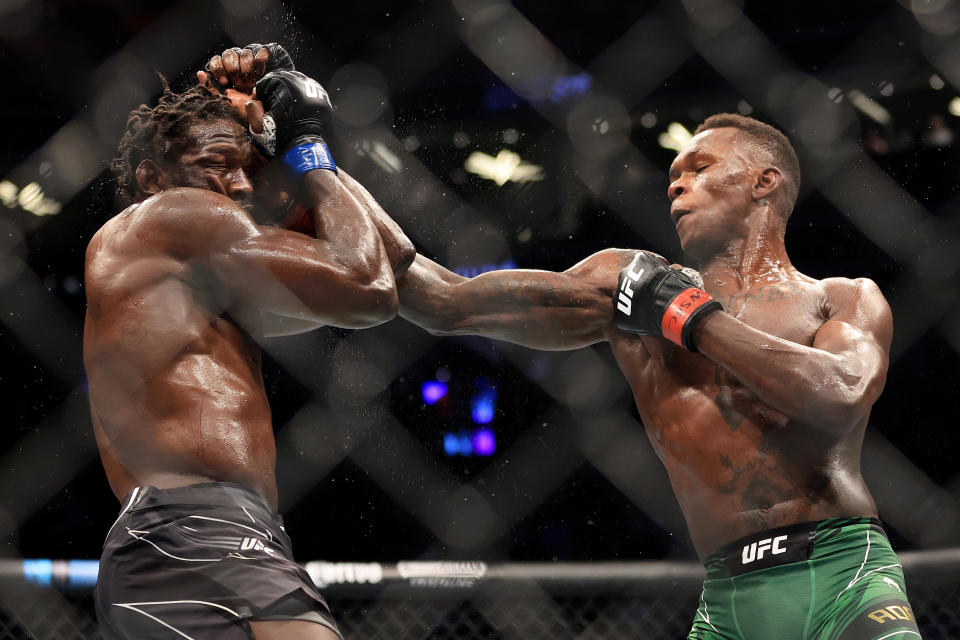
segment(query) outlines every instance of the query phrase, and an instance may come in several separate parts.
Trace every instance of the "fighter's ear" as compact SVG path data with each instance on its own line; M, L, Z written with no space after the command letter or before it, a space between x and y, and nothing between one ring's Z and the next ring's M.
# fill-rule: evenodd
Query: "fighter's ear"
M154 161L150 159L144 159L138 166L135 173L138 190L147 197L157 194L169 187L169 179L165 171Z
M769 198L775 190L781 186L783 180L783 176L779 169L775 167L766 167L757 177L753 189L753 197L754 201L765 200Z

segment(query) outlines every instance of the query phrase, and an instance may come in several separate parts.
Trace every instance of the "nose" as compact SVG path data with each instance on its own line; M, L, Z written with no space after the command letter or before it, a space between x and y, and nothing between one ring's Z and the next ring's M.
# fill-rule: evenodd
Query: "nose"
M681 182L681 178L679 178L670 183L668 187L668 198L671 202L684 193L685 188Z
M245 171L241 169L238 169L231 174L228 186L228 195L232 197L236 195L252 195L253 187Z

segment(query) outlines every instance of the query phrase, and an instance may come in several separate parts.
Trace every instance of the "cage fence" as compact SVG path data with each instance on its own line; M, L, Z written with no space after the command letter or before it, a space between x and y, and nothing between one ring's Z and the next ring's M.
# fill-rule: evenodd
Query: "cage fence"
M346 639L421 640L539 639L564 638L583 640L630 638L661 640L684 638L688 634L701 591L703 568L694 562L667 561L487 564L482 562L441 562L355 563L312 561L305 565L331 606ZM88 566L71 571L68 561L43 561L39 571L36 565L5 561L0 567L0 637L16 640L98 640ZM960 548L901 553L913 612L926 640L948 640L960 637Z
M377 58L372 66L411 85L462 44L501 82L530 104L568 149L578 184L632 229L660 247L674 242L672 232L636 205L661 195L664 174L631 135L631 121L647 110L645 99L693 58L702 58L742 96L744 105L762 110L797 141L813 193L825 198L886 255L904 265L901 277L886 290L898 321L893 363L932 330L960 351L955 289L942 275L957 272L955 211L932 212L885 173L876 157L864 151L854 117L863 107L884 102L883 86L859 87L850 70L887 55L867 35L848 44L846 63L821 76L801 70L742 12L743 2L688 0L656 5L583 69L551 44L535 21L509 3L450 2L458 26L432 38L420 27L416 57ZM282 498L291 509L345 459L361 468L392 502L445 543L472 538L478 523L494 513L503 524L472 543L480 548L543 503L586 459L637 507L678 533L683 527L661 470L644 479L663 490L641 492L633 485L639 456L657 464L631 419L602 413L599 399L538 371L579 371L593 380L612 380L619 374L591 353L535 357L504 346L498 352L554 403L556 419L521 425L529 435L510 454L518 463L481 483L447 474L437 456L410 435L408 416L356 417L355 405L373 406L378 393L432 347L433 338L395 327L348 337L328 352L339 374L317 373L318 346L265 344L266 351L313 397L278 433L282 468L299 480ZM652 562L620 564L484 565L483 574L436 573L402 577L399 562L370 580L371 565L312 565L347 638L679 638L688 631L700 589L698 565ZM56 497L95 457L77 348L81 323L15 249L54 217L38 217L26 225L0 220L11 241L3 246L1 326L71 390L4 455L0 529L11 533ZM222 23L236 43L271 39L255 16L231 15L231 4L179 2L168 14L102 65L93 88L92 108L81 112L9 175L10 184L25 185L36 179L48 195L66 204L97 177L115 145L119 127L105 127L90 114L125 113L148 95L154 79L149 65L173 76L215 44L209 33L186 39L190 24L201 18ZM456 262L434 230L471 214L459 246L500 246L510 234L507 223L483 215L483 206L460 197L382 121L359 122L341 108L336 133L357 153L343 162L365 182L422 247ZM919 547L957 543L957 478L939 483L879 434L867 438L864 471L887 520ZM0 636L7 638L98 638L89 591L56 579L70 573L54 562L49 587L24 581L21 563L10 563L0 584ZM925 638L960 638L960 564L952 552L902 553L913 608ZM907 86L920 75L960 87L960 63L954 31L946 34L919 2L900 2L877 10L876 23L892 30L919 30L920 72L902 62L889 63L890 77ZM595 90L575 99L552 100L555 79L589 77ZM467 497L477 516L454 529L447 518ZM363 95L363 76L331 74L347 94ZM330 421L329 441L315 442L307 428ZM525 501L503 499L509 493L488 488L524 485ZM544 449L563 462L548 473L541 463ZM369 443L388 439L396 456L387 457ZM381 39L410 40L410 31L383 32ZM482 237L468 232L481 224L495 230ZM47 465L50 450L60 450L58 464ZM435 495L450 497L438 507L430 504ZM416 470L417 482L397 479ZM580 437L589 421L591 439ZM126 91L104 90L114 82ZM347 387L343 380L367 381Z

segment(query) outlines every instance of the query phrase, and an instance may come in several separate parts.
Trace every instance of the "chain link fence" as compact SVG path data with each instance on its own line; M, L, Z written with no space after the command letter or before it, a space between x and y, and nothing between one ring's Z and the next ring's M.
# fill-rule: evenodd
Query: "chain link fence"
M405 18L375 32L381 46L339 55L282 1L208 2L181 0L105 59L73 74L91 80L84 107L2 178L20 190L0 195L11 216L0 220L0 328L30 368L42 370L51 396L30 409L0 457L0 534L24 537L11 553L27 553L29 527L55 505L54 528L91 530L96 541L115 516L113 502L91 521L81 507L61 508L86 471L87 508L108 496L88 479L96 460L79 349L82 309L79 266L70 280L28 259L27 247L82 206L116 145L125 112L148 99L156 84L154 68L173 78L222 44L277 40L296 45L306 68L342 96L335 126L346 150L342 165L364 182L424 251L450 266L513 262L537 268L557 240L584 239L598 209L607 217L605 245L636 242L669 255L677 240L665 217L649 213L664 209L665 167L653 137L673 118L695 125L694 108L755 112L790 133L801 155L807 184L800 199L835 213L856 240L897 267L883 286L897 321L890 373L910 390L926 386L916 354L934 351L948 367L960 349L958 291L960 199L954 193L935 206L892 178L891 165L909 165L948 128L919 132L897 157L910 124L891 118L899 92L927 91L940 113L960 85L960 4L956 0L879 2L866 27L817 72L796 62L766 30L751 3L728 0L646 2L617 36L575 62L535 7L491 0L413 3L397 11ZM317 523L332 482L344 496L354 484L371 514L332 509L348 536L387 544L366 529L375 518L407 527L406 548L390 553L485 553L514 531L532 532L553 513L571 511L556 495L589 476L614 506L588 523L634 520L668 540L657 553L691 556L684 525L665 474L629 406L629 393L608 353L590 349L568 354L536 354L508 345L462 340L455 343L466 359L509 371L503 396L541 399L506 415L500 435L511 437L493 463L461 472L423 432L434 425L402 398L416 397L411 370L432 372L451 358L435 338L399 322L358 333L322 333L264 344L281 391L271 390L271 401L287 406L276 414L282 511L303 523ZM641 588L633 581L530 579L531 565L514 565L517 577L455 588L395 585L329 585L325 590L348 638L678 638L687 633L699 591L697 577L663 579L667 563ZM862 470L886 520L906 544L925 549L960 544L960 479L954 464L924 467L891 425L900 426L895 410L874 417L890 429L869 431ZM548 177L539 184L510 184L496 194L464 187L466 146L439 162L433 151L470 127L425 113L439 94L438 70L455 58L467 60L507 104L503 112L483 112L472 135L476 140L522 138L513 148L546 167ZM0 587L0 638L97 638L89 594L6 581ZM927 638L960 638L958 568L934 553L904 559L918 621ZM912 401L924 411L915 439L949 451L931 414L945 395L932 386ZM672 89L692 85L682 69L695 65L707 68L715 94ZM65 207L63 214L41 216L33 184ZM815 258L863 276L856 258L820 252ZM7 12L42 2L0 4L0 37L11 37ZM330 548L331 540L293 536L299 548ZM515 121L503 116L514 102L530 115ZM952 415L938 427L954 439ZM829 234L813 226L817 242Z
M699 601L703 571L698 564L686 562L653 561L625 563L519 563L488 565L481 562L307 563L307 569L325 594L347 640L461 640L560 639L595 640L629 638L672 640L686 637ZM53 586L42 587L24 582L13 563L0 567L5 576L0 594L0 639L83 640L98 638L89 588L57 590L55 584L70 582L63 564L51 574ZM931 552L908 552L901 554L910 597L919 628L927 640L960 639L960 549Z

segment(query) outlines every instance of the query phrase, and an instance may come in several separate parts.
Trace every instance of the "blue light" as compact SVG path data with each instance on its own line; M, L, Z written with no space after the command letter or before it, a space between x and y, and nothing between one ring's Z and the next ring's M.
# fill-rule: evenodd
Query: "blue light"
M96 585L98 574L99 562L96 560L83 560L75 559L68 562L68 585L72 587L92 587Z
M496 391L491 387L483 385L480 391L474 395L471 406L472 418L476 424L487 424L493 421L495 414Z
M449 456L460 454L459 439L456 434L448 432L443 436L444 450L445 454Z
M498 264L487 264L479 266L462 266L454 268L454 272L464 277L471 278L486 272L505 269L517 269L517 264L511 258Z
M496 450L496 446L495 433L490 429L485 428L476 430L473 435L472 441L473 449L476 455L481 456L488 456L493 454Z
M51 585L52 571L52 561L48 559L24 559L22 566L24 577L27 581L46 586Z
M447 386L444 382L436 381L427 381L422 384L421 389L423 401L425 404L430 405L434 404L447 395Z
M465 456L469 456L473 454L472 440L470 434L466 431L460 431L458 436L459 446L459 454Z
M581 96L590 90L592 83L592 79L590 75L585 73L575 75L558 77L554 83L549 95L551 102L560 102Z

